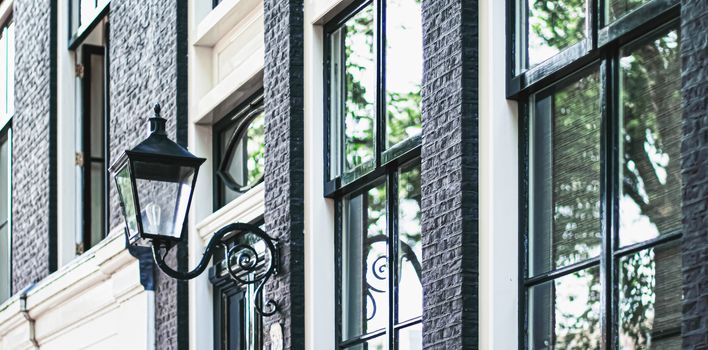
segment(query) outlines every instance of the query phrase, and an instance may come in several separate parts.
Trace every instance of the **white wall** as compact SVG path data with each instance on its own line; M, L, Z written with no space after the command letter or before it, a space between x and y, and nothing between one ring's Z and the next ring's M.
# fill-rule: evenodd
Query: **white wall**
M189 6L189 66L188 70L189 92L189 148L191 152L208 160L201 167L190 214L189 241L189 267L196 266L214 232L225 225L234 222L251 222L262 216L264 209L264 185L257 186L217 211L213 213L213 184L212 125L225 116L247 98L261 88L264 60L263 5L262 0L224 0L214 9L204 5L208 1L192 1ZM189 349L213 349L213 288L206 272L189 282Z
M518 275L518 262L517 258L518 244L518 124L516 103L505 99L506 69L505 1L493 0L480 0L479 5L479 119L480 151L479 180L480 239L479 250L480 255L479 322L480 349L516 349L518 338Z

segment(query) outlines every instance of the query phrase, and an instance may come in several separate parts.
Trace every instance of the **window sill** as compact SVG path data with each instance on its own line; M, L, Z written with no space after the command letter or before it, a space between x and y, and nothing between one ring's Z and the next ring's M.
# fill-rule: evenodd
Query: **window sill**
M196 225L196 230L199 238L206 244L215 232L229 223L238 222L250 223L260 218L264 212L264 203L265 187L263 181L260 184L240 196L206 218Z
M215 123L217 119L227 114L231 111L239 104L263 86L262 82L264 63L264 51L254 53L252 58L232 71L227 77L214 87L199 100L195 117L191 122L197 124L210 124Z

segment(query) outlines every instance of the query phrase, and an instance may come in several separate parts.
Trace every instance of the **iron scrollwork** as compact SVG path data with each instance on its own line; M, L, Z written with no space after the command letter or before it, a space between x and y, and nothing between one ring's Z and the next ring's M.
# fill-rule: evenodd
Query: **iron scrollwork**
M401 262L404 258L410 262L419 281L421 279L422 268L417 256L411 246L405 242L400 241L400 253ZM389 260L387 255L380 255L371 264L371 271L374 278L380 281L386 280L388 276L388 268ZM377 304L373 293L385 293L386 289L379 289L374 286L365 278L365 292L366 298L371 302L371 314L366 316L366 321L371 321L375 316L377 312ZM366 239L367 255L371 252L368 249L375 243L387 242L388 238L386 235L378 235ZM400 278L401 274L401 268L402 264L400 264L396 275Z
M233 223L223 227L215 233L207 245L200 261L194 269L188 272L182 272L174 270L166 264L165 257L176 244L166 241L157 240L153 241L153 255L158 267L170 277L182 280L188 280L198 276L205 270L218 248L226 250L225 259L225 266L229 276L239 287L256 284L255 293L255 309L261 316L273 316L278 310L278 305L274 300L270 299L263 304L262 299L263 287L270 277L277 274L277 267L279 263L279 257L276 240L267 235L262 229L255 225L242 223Z

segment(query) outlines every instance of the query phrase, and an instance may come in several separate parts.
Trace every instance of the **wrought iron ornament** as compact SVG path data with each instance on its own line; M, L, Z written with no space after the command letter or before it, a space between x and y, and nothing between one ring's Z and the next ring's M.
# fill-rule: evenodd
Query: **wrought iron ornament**
M255 309L261 316L273 316L278 310L278 305L274 300L270 299L263 304L262 299L263 287L270 277L277 274L277 267L279 263L279 257L276 240L267 235L262 229L255 225L243 223L233 223L223 227L214 234L205 249L201 260L193 270L188 272L179 272L166 265L165 258L169 252L176 244L170 241L154 239L152 247L154 259L160 269L173 279L188 280L198 276L206 269L217 248L221 248L226 251L225 264L229 276L240 288L253 284L257 284L255 291ZM246 237L250 234L249 238L256 238L247 242Z

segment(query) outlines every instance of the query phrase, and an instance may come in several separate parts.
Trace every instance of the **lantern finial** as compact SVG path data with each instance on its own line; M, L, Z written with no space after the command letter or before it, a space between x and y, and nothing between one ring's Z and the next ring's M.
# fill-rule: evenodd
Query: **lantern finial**
M155 116L149 119L149 134L147 135L153 134L166 135L165 127L166 123L165 119L161 117L161 107L159 103L155 103L154 110Z

